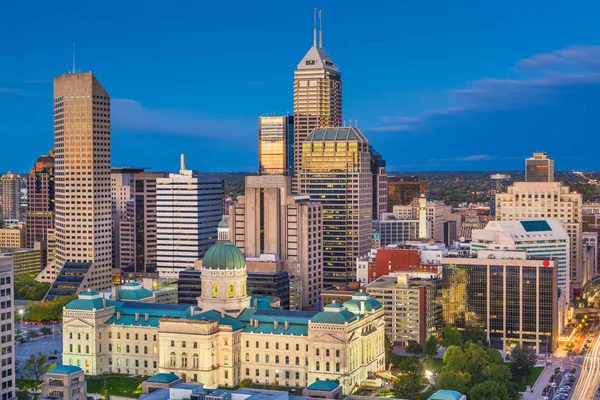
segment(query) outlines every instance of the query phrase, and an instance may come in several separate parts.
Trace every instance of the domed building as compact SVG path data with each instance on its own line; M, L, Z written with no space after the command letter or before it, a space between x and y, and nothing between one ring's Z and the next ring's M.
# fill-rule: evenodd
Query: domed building
M246 287L247 272L244 254L228 240L228 222L222 221L218 227L218 241L205 254L202 265L202 293L197 306L145 303L146 296L135 285L121 287L117 296L140 301L107 300L96 292L85 292L65 306L63 314L63 364L81 367L88 376L109 373L143 375L154 375L158 373L175 374L185 382L201 382L207 388L234 387L246 378L256 384L304 388L317 381L338 381L346 394L374 373L385 369L384 307L366 293L357 293L343 304L328 304L322 312L281 310L271 298L247 296Z
M223 311L228 315L236 317L246 308L250 307L251 296L247 295L246 288L247 274L245 257L241 251L229 241L229 224L223 220L218 225L218 240L206 253L203 259L201 273L202 285L201 296L198 301L198 306L203 309L215 310L219 312Z

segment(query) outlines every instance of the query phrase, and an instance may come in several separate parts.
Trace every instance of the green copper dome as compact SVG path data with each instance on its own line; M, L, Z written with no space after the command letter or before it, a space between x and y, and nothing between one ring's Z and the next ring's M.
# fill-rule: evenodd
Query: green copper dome
M227 221L225 220L221 220L218 224L218 228L229 228L229 225Z
M202 267L204 269L215 269L219 270L240 269L245 268L245 257L239 249L229 241L219 241L210 248L204 255Z

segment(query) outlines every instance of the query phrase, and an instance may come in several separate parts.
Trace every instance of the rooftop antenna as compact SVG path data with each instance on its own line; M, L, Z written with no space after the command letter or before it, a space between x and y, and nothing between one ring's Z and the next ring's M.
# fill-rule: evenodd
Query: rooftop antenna
M352 127L352 119L349 119L349 126Z
M319 10L319 46L320 48L324 47L322 45L322 10Z
M72 73L75 73L75 44L73 44L72 51Z
M185 171L186 169L185 160L185 156L186 155L182 154L180 156L180 167L181 171Z
M315 7L314 10L314 15L313 34L314 37L313 40L313 46L316 47L317 45L317 11Z

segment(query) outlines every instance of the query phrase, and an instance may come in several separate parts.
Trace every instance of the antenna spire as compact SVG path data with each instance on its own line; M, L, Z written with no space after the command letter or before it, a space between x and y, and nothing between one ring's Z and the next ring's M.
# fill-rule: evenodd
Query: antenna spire
M72 73L75 73L75 44L73 44L72 53Z
M323 41L322 22L322 10L319 10L319 47L322 48L323 46Z
M313 33L313 46L317 47L317 11L315 7L314 10L314 14Z

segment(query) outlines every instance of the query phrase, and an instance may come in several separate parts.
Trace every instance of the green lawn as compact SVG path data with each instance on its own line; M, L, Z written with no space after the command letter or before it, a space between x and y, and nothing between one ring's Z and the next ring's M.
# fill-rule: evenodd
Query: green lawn
M544 367L540 366L535 366L530 374L526 377L525 382L524 384L518 384L518 391L521 392L525 392L526 389L528 385L532 385L537 379L543 371Z
M141 382L148 378L147 377L113 374L108 375L94 376L86 376L88 394L89 393L100 393L105 384L107 386L109 394L111 395L135 398L139 398L141 391Z

